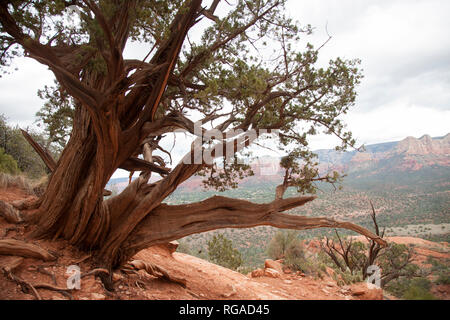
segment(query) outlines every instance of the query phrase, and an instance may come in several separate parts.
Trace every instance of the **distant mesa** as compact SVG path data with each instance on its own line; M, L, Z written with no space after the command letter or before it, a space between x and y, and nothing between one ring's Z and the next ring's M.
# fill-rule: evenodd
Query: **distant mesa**
M426 134L418 138L409 136L402 140L369 145L365 146L365 152L351 151L343 152L332 149L324 149L313 151L318 155L319 171L322 174L334 170L341 172L350 173L356 176L367 176L387 173L416 171L435 166L442 167L447 171L450 166L450 133L441 137L432 137ZM244 185L248 183L253 184L268 182L279 183L282 178L282 169L279 164L280 158L265 156L254 161L250 164L255 175L244 179L241 183ZM189 190L201 189L203 177L194 176L182 184L181 188ZM128 183L128 178L119 178L110 180L110 184L115 185L119 190L124 188Z

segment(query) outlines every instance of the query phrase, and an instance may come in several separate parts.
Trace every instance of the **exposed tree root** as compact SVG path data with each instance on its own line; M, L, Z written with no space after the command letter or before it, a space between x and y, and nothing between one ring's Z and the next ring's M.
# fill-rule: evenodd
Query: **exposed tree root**
M37 270L40 272L51 277L52 281L54 285L57 285L56 277L54 273L50 271L46 270L44 266L39 266L38 265Z
M8 257L10 258L6 260L2 260L2 263L0 265L0 270L2 270L4 272L12 272L17 268L20 266L24 259L21 257Z
M82 273L80 277L83 278L87 276L93 275L95 276L99 276L101 274L108 275L108 277L110 273L107 269L101 268L97 268L83 274Z
M52 291L56 291L62 294L67 297L71 300L73 300L73 296L69 293L72 289L63 288L54 286L47 284L38 284L33 286L35 287L33 288L40 289L48 290Z
M56 291L73 300L73 296L68 292L72 289L57 287L56 277L55 277L54 273L45 270L43 266L38 266L37 269L40 272L49 275L52 279L55 286L48 284L38 284L34 285L27 281L14 274L14 270L20 266L24 259L21 257L15 257L0 265L0 270L5 274L8 279L15 282L20 285L23 292L33 294L37 300L42 300L42 298L36 289L42 289Z
M34 197L28 197L30 198L25 198L27 199L13 201L11 204L15 209L20 210L27 210L36 209L38 208L40 203L39 199L38 199Z
M79 259L73 262L72 264L79 264L83 262L92 257L92 255L90 254L88 254Z
M136 270L144 270L149 274L153 276L165 279L171 282L177 283L178 284L185 288L187 283L186 279L177 277L169 274L165 269L154 264L149 263L141 260L133 260L126 265L126 267L130 267Z
M35 258L40 259L46 261L52 261L57 258L52 254L47 251L36 245L13 239L2 239L0 242L0 255L6 255L19 256L29 258Z
M11 205L1 200L0 201L0 216L4 217L8 223L19 223L23 221L19 211L17 210Z
M4 270L5 275L11 280L15 282L20 285L23 292L28 293L30 292L35 296L36 300L42 300L42 299L35 287L30 283L13 274L11 271L6 271Z

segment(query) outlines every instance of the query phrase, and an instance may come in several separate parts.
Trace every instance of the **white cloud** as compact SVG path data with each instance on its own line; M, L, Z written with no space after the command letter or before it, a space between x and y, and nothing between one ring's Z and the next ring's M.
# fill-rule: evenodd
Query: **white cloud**
M44 85L53 85L53 75L48 68L29 58L19 58L14 61L14 66L17 66L18 70L3 76L0 80L0 114L4 114L8 118L10 123L17 124L22 127L32 126L35 120L35 113L41 108L43 101L37 95L37 91L44 88Z

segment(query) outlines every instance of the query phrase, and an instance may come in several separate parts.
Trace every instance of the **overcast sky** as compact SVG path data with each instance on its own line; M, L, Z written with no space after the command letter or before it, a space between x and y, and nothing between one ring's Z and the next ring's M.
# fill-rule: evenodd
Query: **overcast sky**
M315 29L315 34L308 40L319 47L327 38L326 27L332 39L321 51L321 61L328 61L331 57L361 58L364 77L358 90L359 94L356 105L345 118L349 127L360 144L366 144L403 139L407 136L419 137L426 133L436 137L450 133L450 38L448 34L450 27L450 0L317 0L313 1L291 0L288 7L289 13L303 24L311 24ZM52 84L52 74L44 67L30 59L16 60L17 71L0 79L0 114L5 114L10 122L25 127L33 125L36 113L43 103L35 93L46 84ZM331 138L322 136L312 140L313 149L335 147Z

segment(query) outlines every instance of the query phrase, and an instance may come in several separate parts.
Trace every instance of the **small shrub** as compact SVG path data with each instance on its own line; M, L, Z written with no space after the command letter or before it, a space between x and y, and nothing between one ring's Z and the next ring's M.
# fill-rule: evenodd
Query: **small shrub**
M16 161L11 155L5 153L3 148L0 148L0 172L8 174L15 174L13 175L20 173L17 162Z
M426 278L422 277L419 277L410 279L406 278L401 278L397 280L390 282L386 288L388 291L397 297L409 300L433 300L437 298L430 293L431 285L432 285L431 281Z
M440 274L436 280L435 283L439 285L441 284L445 284L446 285L450 284L450 276L447 274Z
M237 270L237 269L242 263L242 258L240 252L232 246L232 242L222 234L214 235L212 239L208 243L208 255L211 261L217 264L233 270Z
M403 296L403 299L410 300L436 300L437 298L426 289L422 287L414 285L409 287L406 291Z

